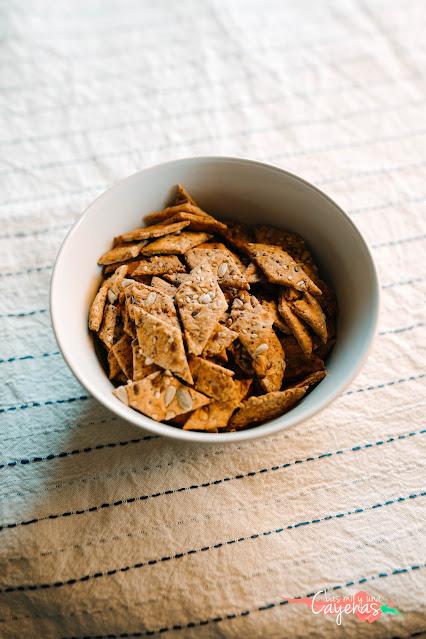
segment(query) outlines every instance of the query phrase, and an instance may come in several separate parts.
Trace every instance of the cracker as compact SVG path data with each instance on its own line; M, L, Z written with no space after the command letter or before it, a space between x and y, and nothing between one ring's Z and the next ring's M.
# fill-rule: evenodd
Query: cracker
M286 334L291 334L291 331L279 313L277 303L275 300L262 300L262 305L270 315L273 323L273 326L277 328L281 331Z
M194 357L190 362L190 368L194 383L195 388L204 394L221 401L230 401L235 395L237 388L233 380L234 372L210 361L199 357Z
M249 284L253 284L262 283L266 281L261 270L257 267L258 266L251 261L246 268L244 274L246 279Z
M190 250L186 253L185 258L188 265L191 269L199 266L202 262L207 261L218 280L220 286L248 290L250 287L243 273L235 260L230 250L223 244L217 243L210 245L208 243Z
M260 380L262 387L267 391L277 390L281 387L285 366L284 351L272 327L273 321L269 313L259 302L256 298L245 293L238 299L234 300L231 312L232 323L230 328L238 333L239 339L251 358L253 368Z
M136 323L136 331L140 349L145 358L145 364L148 365L154 363L163 368L171 371L192 385L193 382L187 361L180 329L174 325L157 316L157 317L139 307L132 305L132 307Z
M133 339L128 335L124 333L119 340L113 345L112 350L116 358L121 369L125 375L127 379L132 379L133 373L133 353L131 344Z
M119 374L122 370L115 355L114 354L113 349L108 350L108 358L107 356L108 361L109 377L110 380L116 379Z
M133 379L133 381L138 381L146 377L159 369L157 365L153 364L145 365L145 357L139 347L138 339L134 339L131 344L132 348Z
M193 412L186 421L182 430L199 430L207 432L217 432L226 428L229 420L232 414L238 406L240 402L248 393L252 379L235 381L236 391L233 398L227 401L213 401L209 404Z
M187 281L191 278L190 277L189 273L184 272L186 273L167 273L163 276L166 281L172 284L176 287L178 288L183 282Z
M148 244L148 245L141 249L141 254L146 255L182 255L192 248L210 239L211 235L203 232L197 232L185 231L177 235L172 235L163 237Z
M303 323L293 311L290 305L285 298L285 291L281 291L278 304L278 309L280 314L295 336L305 356L309 358L311 356L313 348L313 343L311 335Z
M296 300L292 302L292 310L305 321L320 338L323 343L327 343L327 328L325 315L318 301L309 293L304 293L301 299Z
M191 270L190 276L179 287L175 297L183 326L186 341L189 353L195 355L200 355L205 347L223 314L227 309L227 303L215 277L208 263L204 262L197 267Z
M242 223L237 222L227 223L227 230L224 234L225 239L244 254L249 254L249 243L254 242L254 235L252 229L248 226Z
M104 316L100 331L99 331L98 335L101 340L105 345L108 350L110 350L114 344L116 333L116 328L117 322L119 315L119 309L115 306L111 304L107 304L105 308Z
M188 203L198 208L198 205L194 198L190 194L182 184L178 184L175 196L173 201L173 205L177 205L181 204Z
M173 298L169 295L150 286L140 283L136 283L126 289L126 297L132 301L129 307L129 315L137 324L137 311L139 307L145 311L169 323L180 331L180 325L177 316L176 309L174 305Z
M230 418L229 427L233 429L238 430L271 420L285 413L293 407L306 393L307 387L293 388L282 391L271 392L261 396L253 396L242 403L241 408Z
M113 240L118 244L125 242L132 242L162 237L171 234L177 233L190 224L190 222L185 220L175 220L172 222L168 220L167 223L153 225L137 229L118 236Z
M296 388L309 387L317 384L325 378L327 374L325 370L321 370L309 374L309 375L296 383L292 384L290 388Z
M144 220L147 225L149 225L167 220L175 215L180 212L184 212L193 214L201 216L205 216L210 217L210 216L197 206L191 203L188 202L180 204L180 203L163 209L159 211L152 212L144 217Z
M131 259L136 258L140 254L142 249L147 243L147 241L143 241L135 244L124 245L113 248L102 255L98 260L98 265L110 265L116 263L124 262Z
M255 229L255 240L257 243L274 245L282 248L296 261L313 265L313 260L311 255L307 248L304 240L299 234L270 226L260 226Z
M210 399L197 391L182 384L176 377L157 371L139 381L128 384L115 390L115 395L125 403L153 419L160 421L164 420L169 421L179 415L199 408L210 403Z
M169 283L163 279L157 276L153 276L151 282L151 286L156 289L168 295L174 299L175 294L177 290L177 287Z
M218 357L226 361L228 360L226 351L237 338L238 334L222 324L217 324L202 353L203 357Z
M181 221L186 221L192 231L205 231L213 233L221 233L226 232L227 226L213 217L207 214L202 215L180 211L167 220L169 224Z
M104 310L107 298L108 289L109 287L107 282L104 282L99 289L94 299L90 308L89 315L89 328L90 330L98 332L100 328L104 314Z
M324 369L324 360L315 353L309 358L306 357L296 339L292 336L286 336L281 339L286 358L286 368L284 378L284 382L288 382L293 380L302 378L310 374Z
M131 276L147 275L151 276L158 275L162 275L168 273L176 273L185 272L185 268L177 256L173 255L169 255L159 256L156 255L139 260L130 265L128 271Z
M252 243L248 245L249 247L250 255L263 272L269 282L284 285L302 291L308 291L315 294L320 295L321 291L311 279L290 255L279 247L256 243Z

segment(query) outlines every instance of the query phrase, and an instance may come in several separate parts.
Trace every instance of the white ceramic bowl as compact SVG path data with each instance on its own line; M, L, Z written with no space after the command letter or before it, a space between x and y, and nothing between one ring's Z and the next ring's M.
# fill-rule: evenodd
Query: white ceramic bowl
M365 360L376 329L379 305L379 284L372 257L362 236L348 216L329 198L315 187L298 177L276 167L243 159L220 157L199 157L173 161L140 171L112 187L92 203L66 236L56 261L51 282L51 316L58 344L66 361L77 378L97 400L117 415L151 433L194 442L235 442L272 434L308 419L336 398L354 378ZM327 363L328 375L313 391L288 413L268 423L235 433L209 434L184 430L157 422L124 405L112 393L113 387L99 362L87 324L88 309L99 285L100 271L96 263L98 256L109 249L114 236L141 225L142 215L166 206L177 182L184 184L203 208L221 217L253 224L260 223L274 225L300 233L306 240L316 259L325 278L332 282L338 298L339 314L336 345Z

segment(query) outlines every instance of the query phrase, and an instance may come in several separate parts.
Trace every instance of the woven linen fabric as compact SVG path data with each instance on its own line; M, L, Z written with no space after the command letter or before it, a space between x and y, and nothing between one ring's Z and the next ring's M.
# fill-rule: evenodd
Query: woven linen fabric
M248 1L96 0L10 0L1 6L0 149L0 289L0 423L0 638L165 637L173 638L412 637L426 633L425 336L424 332L426 171L425 6L423 0ZM315 183L346 209L369 243L381 277L382 301L379 331L367 363L350 388L316 418L266 440L219 447L189 446L145 434L106 411L77 383L58 351L49 319L48 293L52 264L67 230L91 201L114 182L141 168L174 158L196 155L234 155L272 162ZM287 601L326 589L333 595L353 595L362 589L401 613L383 615L371 625L347 614L339 625L331 615L314 615L309 607Z

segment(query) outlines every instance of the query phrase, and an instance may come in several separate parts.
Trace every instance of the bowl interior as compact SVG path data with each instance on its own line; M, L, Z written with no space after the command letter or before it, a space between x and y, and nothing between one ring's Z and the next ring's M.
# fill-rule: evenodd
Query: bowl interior
M145 429L161 434L190 441L233 441L269 434L308 418L339 394L355 375L366 355L375 330L379 298L377 277L372 259L363 239L354 225L335 203L315 188L294 175L264 164L234 158L193 158L168 163L144 170L119 183L105 193L91 205L69 233L59 253L52 278L51 309L55 333L64 357L79 380L98 400L122 417ZM96 264L97 257L110 248L113 236L141 225L143 214L167 206L176 183L183 183L205 209L222 218L234 219L251 224L270 224L300 233L308 243L326 279L335 287L339 305L338 336L336 345L328 361L328 376L297 406L287 414L264 425L236 433L212 434L189 432L156 422L125 406L111 394L112 386L99 363L87 325L88 309L99 284L100 272Z

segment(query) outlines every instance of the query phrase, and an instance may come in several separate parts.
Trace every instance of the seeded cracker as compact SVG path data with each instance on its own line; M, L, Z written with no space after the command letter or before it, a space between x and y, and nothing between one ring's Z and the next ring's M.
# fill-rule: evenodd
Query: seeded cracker
M172 217L176 214L180 212L185 212L201 216L205 216L210 217L210 216L197 206L190 203L183 203L167 207L159 211L153 212L145 216L144 220L147 225L149 225L167 220Z
M274 327L278 328L281 331L286 334L291 334L291 331L279 313L277 303L275 300L262 300L262 305L265 310L269 313L273 323Z
M285 230L267 226L260 226L255 229L255 241L258 243L278 246L284 249L295 261L299 262L300 261L312 265L313 263L312 257L307 248L303 238L299 235Z
M89 314L89 329L98 332L103 318L106 301L110 301L111 295L115 299L121 286L121 283L127 272L127 266L123 266L116 269L113 275L108 279L103 282L91 306Z
M122 246L118 246L108 251L101 256L98 260L98 265L110 265L116 263L123 262L135 258L140 254L142 249L147 243L145 240L136 244L131 244Z
M129 335L123 334L121 338L115 343L111 350L112 350L121 369L125 375L127 379L132 379L133 373L133 353L131 345L132 339Z
M98 334L100 339L105 345L108 350L112 348L114 341L115 336L117 319L119 315L119 309L115 306L111 304L108 304L105 309L104 318L102 324L101 329Z
M269 282L288 286L303 291L308 291L321 296L321 291L291 256L279 247L262 244L256 244L250 243L249 246L250 255L263 272Z
M202 215L180 211L167 220L168 223L183 221L187 222L190 230L197 231L205 231L213 233L220 233L226 231L227 227L224 223L220 222L213 217L207 214Z
M169 283L160 277L154 276L151 281L151 286L157 290L162 292L174 298L175 294L177 290L177 287Z
M318 301L313 296L306 292L301 299L293 301L291 306L294 312L306 322L320 338L323 343L327 343L327 331L326 318Z
M190 271L190 277L179 286L175 298L179 311L184 330L185 337L189 353L195 355L201 354L223 314L227 309L227 303L215 277L208 263L204 262Z
M114 241L118 244L125 242L131 242L151 239L153 238L157 238L178 232L189 225L189 221L173 221L175 223L159 224L137 229L126 233L116 237Z
M173 201L173 205L188 203L196 207L198 207L197 203L187 190L186 190L184 186L178 183L175 197Z
M199 430L209 432L217 432L226 428L230 417L238 406L240 402L248 393L252 380L240 380L235 382L236 391L233 398L228 401L213 401L208 405L194 411L185 423L183 427L184 430Z
M145 357L145 364L148 365L154 363L163 368L171 371L190 384L194 383L193 382L186 357L181 334L180 329L165 321L147 312L139 307L132 305L131 309L136 322L138 340L140 349Z
M226 362L228 358L226 351L237 338L238 334L222 324L218 324L207 343L202 353L203 357L207 358L210 357L218 357Z
M150 286L145 285L141 283L136 283L126 290L127 297L131 299L132 306L129 310L130 317L135 321L138 319L133 314L138 311L136 307L140 307L147 312L171 324L180 331L180 326L172 297Z
M223 244L219 243L211 244L207 243L188 251L185 256L185 260L191 269L199 265L204 261L208 261L213 272L217 277L220 286L248 290L250 287L243 273L234 258L232 252Z
M309 358L311 356L313 348L313 342L311 336L303 323L292 310L285 297L285 291L281 291L278 304L278 309L284 320L291 330L296 338L305 356Z
M297 403L306 393L308 387L304 387L272 392L265 395L259 396L253 396L242 403L241 407L232 417L229 423L229 427L236 430L239 430L249 426L271 420L285 413Z
M182 384L176 377L157 371L139 381L117 388L114 392L120 400L155 420L170 420L179 415L199 408L209 403L211 400L197 391Z
M231 312L232 325L229 327L237 332L241 343L252 359L252 366L259 379L260 383L265 391L279 390L284 375L285 365L284 353L281 345L272 327L272 319L269 313L259 302L256 298L245 293L234 300Z
M195 356L190 362L190 368L194 383L195 388L204 394L217 400L224 401L230 401L235 395L238 389L233 380L234 372L210 361Z
M133 264L129 265L129 272L132 276L147 275L151 276L158 275L162 275L168 273L176 273L185 272L185 268L177 256L173 255L163 256L154 256L144 259L139 260Z
M134 339L131 344L132 348L133 362L133 381L139 381L144 378L156 371L159 370L158 366L154 364L145 365L145 357L139 347L138 339Z
M141 254L146 255L164 254L165 255L182 255L192 248L210 239L211 235L201 232L193 232L188 231L180 233L179 235L172 235L163 237L150 243L141 250Z

